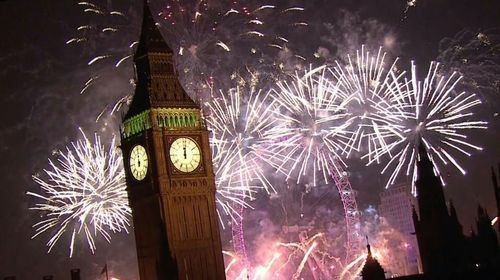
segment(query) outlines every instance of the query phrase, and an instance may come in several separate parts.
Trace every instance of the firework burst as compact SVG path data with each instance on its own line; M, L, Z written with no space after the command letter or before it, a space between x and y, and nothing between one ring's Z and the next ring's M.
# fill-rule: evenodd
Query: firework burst
M299 183L311 183L314 187L321 180L328 184L331 180L335 185L340 195L345 210L347 237L347 259L357 252L359 235L357 228L359 221L356 200L345 170L346 165L341 158L351 146L352 133L349 129L357 118L348 112L348 105L354 100L354 95L340 89L339 85L340 81L327 77L332 73L323 66L306 71L304 75L297 74L292 82L284 81L278 82L273 95L274 102L279 106L274 117L277 121L275 126L265 133L264 139L269 145L264 151L264 158L277 172L286 175L286 180L293 178Z
M251 1L169 1L162 3L160 14L163 30L179 56L178 65L188 86L200 87L192 84L194 80L205 81L218 77L217 73L226 75L244 67L259 68L264 65L273 65L276 70L284 66L276 60L278 52L289 51L290 43L283 31L292 31L308 24L298 19L304 9L296 6L285 6L277 1L263 1L259 0Z
M475 95L464 92L457 92L456 87L462 77L456 73L446 76L439 73L439 64L432 62L423 83L417 79L416 66L412 62L411 79L404 82L405 90L396 92L395 103L391 111L386 112L393 122L393 131L398 139L371 152L372 158L369 164L378 159L381 154L389 155L390 159L386 164L382 172L391 172L387 185L393 184L399 175L412 176L414 184L416 177L416 166L418 151L418 146L421 142L425 145L429 157L433 162L437 172L442 175L441 169L449 164L465 175L465 170L461 165L457 156L461 155L471 156L471 151L479 151L483 148L471 143L466 134L474 129L487 129L487 122L475 120L472 110L482 103ZM444 179L440 176L443 185L445 184Z
M211 141L216 178L217 192L216 200L219 206L219 218L224 228L224 223L220 213L222 212L230 217L233 245L240 261L247 269L249 265L247 257L243 227L243 218L244 208L251 208L247 201L254 199L254 194L260 189L264 189L267 193L276 192L266 177L263 162L261 158L261 139L264 132L274 125L275 121L272 116L274 105L269 103L269 95L260 91L254 92L254 87L251 82L247 87L238 87L230 89L228 93L221 91L218 98L213 98L211 102L205 103L205 107L209 113L206 119L209 128L212 132Z
M237 87L230 90L227 94L221 91L219 97L205 103L205 107L209 113L206 118L207 125L212 132L211 141L218 191L220 196L219 203L226 214L234 218L233 214L239 215L230 205L234 203L246 206L245 199L252 200L256 191L263 188L268 192L276 192L266 177L261 158L262 140L263 133L275 125L276 120L271 117L274 106L270 101L269 95L260 91L255 92L251 89L247 91Z
M353 133L348 141L344 152L347 157L354 151L361 151L367 149L369 157L378 155L371 151L379 151L378 148L385 147L394 135L391 119L386 119L391 116L390 112L394 102L395 93L402 90L403 84L401 81L404 73L396 74L397 71L396 66L397 59L388 64L386 61L386 54L380 47L377 53L373 55L362 46L361 51L356 51L356 56L354 61L348 55L348 64L343 66L338 62L336 62L336 67L330 70L337 81L340 81L339 86L346 96L353 95L353 100L348 107L349 112L354 116L351 129Z
M310 237L303 231L299 237L300 241L294 242L273 242L267 243L261 247L263 255L259 257L260 260L250 269L241 264L241 260L238 255L228 252L224 253L229 264L226 268L226 272L228 279L250 279L254 280L267 279L302 279L312 277L317 280L323 277L329 280L332 276L332 268L330 264L331 258L321 247L325 242L324 233L317 233Z
M101 142L100 136L96 135L93 144L81 130L83 138L67 147L65 151L59 151L57 161L49 160L50 169L43 170L46 176L33 176L33 181L42 188L40 193L28 192L27 194L41 200L41 202L30 208L40 214L42 220L34 225L35 231L34 238L44 233L50 233L51 237L47 243L49 253L56 243L65 235L71 235L70 248L70 258L74 253L75 238L85 238L92 253L96 250L95 237L101 237L110 242L112 232L128 231L131 210L129 207L121 156L113 140L107 150Z
M339 162L343 163L340 156L349 144L350 134L347 129L353 120L347 110L347 106L353 97L340 90L337 83L327 78L326 67L311 69L301 76L297 73L294 80L290 82L284 81L278 82L277 87L273 95L274 102L280 106L275 116L276 125L265 134L265 141L272 143L266 151L266 159L277 171L285 174L287 180L293 177L300 183L305 175L312 174L314 186L317 181L316 175L319 170L323 174L324 182L329 182L329 174L333 173L332 166L336 166Z

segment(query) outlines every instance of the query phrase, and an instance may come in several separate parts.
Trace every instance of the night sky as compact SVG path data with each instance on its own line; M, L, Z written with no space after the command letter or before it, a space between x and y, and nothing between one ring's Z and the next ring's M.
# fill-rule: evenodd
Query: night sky
M69 278L70 268L81 268L83 279L95 279L106 262L115 276L121 280L138 278L133 234L115 234L110 245L98 240L96 255L91 255L83 241L79 241L77 253L72 259L68 258L68 241L63 238L50 254L46 253L47 235L31 240L34 231L32 226L38 219L36 212L27 210L37 201L26 195L27 191L38 191L31 177L47 167L47 159L79 137L79 126L91 135L95 130L108 139L118 132L120 112L111 116L107 113L96 123L96 116L125 94L132 92L133 67L130 59L118 68L112 62L96 67L88 67L89 58L108 53L129 54L128 44L138 38L142 1L107 1L115 9L127 12L128 17L112 23L122 27L109 41L99 37L83 46L65 43L76 35L76 27L95 19L82 12L82 8L73 0L59 1L37 0L25 1L5 0L0 2L0 103L2 107L0 127L0 179L1 230L0 237L0 278L10 275L17 275L18 279L41 279L42 275L55 275L57 279ZM405 0L347 0L343 1L329 0L297 1L293 0L289 4L303 6L305 10L300 19L310 25L289 35L295 51L302 54L314 65L325 61L315 60L312 53L322 50L328 50L326 61L343 57L364 44L375 49L382 45L391 56L399 56L402 65L408 66L413 59L423 75L431 60L437 60L450 70L459 70L465 76L463 88L478 95L484 103L475 114L489 123L489 130L474 132L470 139L485 149L462 161L469 174L462 176L455 171L445 174L447 182L446 195L453 200L466 232L470 231L478 202L485 206L491 216L496 212L490 180L490 167L500 161L500 124L498 113L500 102L500 2L492 0L417 0L415 6L407 8ZM368 168L354 162L350 167L352 185L358 192L358 205L361 210L378 204L378 194L383 188L383 179L377 166ZM98 72L102 78L86 92L79 94L86 81ZM490 40L488 46L481 45L477 36L481 32ZM152 5L154 10L159 11L162 1L156 0ZM464 50L457 54L453 52L458 46ZM255 221L251 225L258 227L263 224ZM95 1L103 5L106 1Z

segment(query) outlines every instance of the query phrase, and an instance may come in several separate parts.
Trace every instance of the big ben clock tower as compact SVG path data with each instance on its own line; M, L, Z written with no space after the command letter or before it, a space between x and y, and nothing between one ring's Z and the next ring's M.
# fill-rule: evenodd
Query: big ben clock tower
M200 108L186 93L179 82L173 59L173 52L165 42L156 26L148 6L145 0L142 28L139 42L134 58L136 69L136 87L134 96L128 111L123 120L121 135L121 145L123 153L129 199L133 214L134 227L141 280L173 279L192 280L202 279L213 280L225 279L223 258L215 202L215 183L210 151L208 132L200 115Z

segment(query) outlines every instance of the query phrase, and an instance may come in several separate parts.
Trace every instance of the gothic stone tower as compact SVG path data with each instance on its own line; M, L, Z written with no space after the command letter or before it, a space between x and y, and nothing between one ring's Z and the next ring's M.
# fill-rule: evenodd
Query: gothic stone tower
M136 69L136 90L130 107L123 120L121 135L121 146L123 153L130 204L133 212L134 227L141 280L173 279L192 280L202 279L213 280L225 279L223 259L215 203L215 183L209 145L209 133L202 120L199 106L187 95L178 80L178 74L174 66L173 53L165 42L156 26L147 4L144 2L144 13L140 40L134 58Z
M458 279L453 277L457 270L461 270L460 265L464 264L463 255L463 247L464 237L462 233L462 228L458 220L455 209L450 202L450 214L446 205L444 193L441 182L439 178L434 171L433 164L429 158L426 150L422 143L419 144L419 160L417 164L418 177L415 183L417 191L417 198L419 214L413 208L413 216L423 271L427 275L434 279Z

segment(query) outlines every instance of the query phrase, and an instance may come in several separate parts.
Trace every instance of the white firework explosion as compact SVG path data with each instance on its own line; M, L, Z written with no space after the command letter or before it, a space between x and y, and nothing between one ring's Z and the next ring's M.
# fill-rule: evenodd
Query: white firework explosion
M273 104L269 104L269 95L260 91L254 92L253 87L247 92L238 86L230 90L227 94L220 90L220 96L204 104L209 112L206 118L207 124L212 133L211 142L217 185L217 200L224 212L234 220L234 215L239 215L233 206L236 204L246 207L250 206L244 200L252 200L256 191L261 188L268 192L276 192L266 177L262 158L262 134L276 124L276 120L272 118Z
M347 157L354 151L360 152L367 149L368 155L377 157L376 152L381 147L385 147L394 135L392 123L394 119L386 119L393 117L390 113L393 108L397 93L402 90L403 86L402 79L404 72L398 74L396 66L397 58L389 64L386 63L386 54L380 47L377 53L373 55L362 46L362 50L356 52L355 62L348 55L348 60L349 64L343 66L338 62L336 62L336 67L330 70L337 81L339 81L339 86L345 95L353 95L353 100L348 107L349 112L356 118L353 121L352 133L347 145L348 149L344 150Z
M326 183L328 181L332 166L342 163L341 154L349 149L351 134L348 130L354 119L347 110L347 106L351 102L353 97L340 90L336 81L327 79L326 66L308 70L304 75L296 74L292 82L282 81L278 82L273 97L275 103L279 105L275 118L276 125L266 132L264 138L269 145L265 157L268 163L272 165L277 171L285 174L287 180L294 176L299 183L306 174L313 174L313 184L317 182L316 173L320 170Z
M390 172L390 177L386 186L393 184L399 175L412 176L413 186L416 179L416 165L418 154L418 146L420 142L424 144L438 174L443 167L449 164L462 173L467 173L459 162L458 156L462 155L471 156L471 151L480 151L482 148L470 142L467 135L472 129L487 129L487 122L476 120L472 110L482 102L473 94L457 91L456 87L462 77L456 73L447 76L439 74L439 64L432 62L423 83L417 79L416 66L412 62L412 79L405 81L404 90L395 92L395 104L390 112L386 111L387 119L393 121L393 131L398 139L373 151L369 164L379 160L380 155L388 155L389 159L381 173ZM445 184L444 179L440 176L443 185Z
M43 219L34 225L35 231L34 238L44 233L50 233L51 237L47 243L49 253L56 243L65 235L69 234L71 238L70 245L70 258L73 254L75 241L76 238L85 238L92 253L96 250L95 237L101 237L110 242L112 232L129 231L131 211L129 206L121 155L113 140L108 149L101 143L100 137L96 135L93 144L81 130L83 138L67 147L65 151L59 151L57 161L49 160L50 169L44 169L45 176L33 176L33 180L41 189L40 193L28 192L29 195L42 200L30 210L35 210Z

